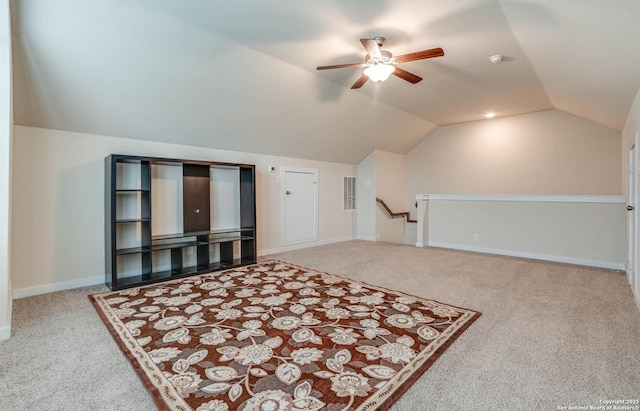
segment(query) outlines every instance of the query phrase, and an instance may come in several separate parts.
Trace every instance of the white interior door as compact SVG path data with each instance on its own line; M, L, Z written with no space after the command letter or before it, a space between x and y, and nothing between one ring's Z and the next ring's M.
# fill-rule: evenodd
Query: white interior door
M638 272L638 175L639 171L638 164L638 135L636 134L634 143L629 150L629 170L627 214L628 224L628 247L627 278L631 286L635 288L637 282Z
M318 211L317 200L318 171L314 169L282 168L282 244L287 245L315 241L317 241L317 215Z
M632 194L634 210L629 214L632 214L633 226L633 256L634 262L632 266L633 268L629 280L631 286L637 303L640 301L640 273L638 257L640 256L640 242L638 242L640 221L640 212L638 203L639 199L640 170L639 135L637 131L634 138L633 153L629 155L633 158L633 192L630 191L630 197Z

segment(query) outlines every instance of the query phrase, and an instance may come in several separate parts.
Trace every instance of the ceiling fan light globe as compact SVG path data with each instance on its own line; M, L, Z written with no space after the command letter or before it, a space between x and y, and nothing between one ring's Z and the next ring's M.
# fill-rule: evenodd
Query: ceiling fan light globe
M387 80L390 76L395 70L395 66L388 64L375 64L368 67L364 70L364 74L368 76L371 81L379 83Z

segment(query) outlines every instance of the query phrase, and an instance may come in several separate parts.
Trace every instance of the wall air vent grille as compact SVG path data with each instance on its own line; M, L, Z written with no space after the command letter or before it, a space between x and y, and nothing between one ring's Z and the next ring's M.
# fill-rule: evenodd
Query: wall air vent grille
M343 176L343 211L352 211L356 209L356 177L350 176Z

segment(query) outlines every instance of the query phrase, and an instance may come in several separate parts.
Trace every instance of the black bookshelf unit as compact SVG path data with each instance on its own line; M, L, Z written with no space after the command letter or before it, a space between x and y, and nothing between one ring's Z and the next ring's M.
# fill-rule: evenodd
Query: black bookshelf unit
M105 283L112 291L201 273L256 263L256 232L255 165L112 154L105 158ZM181 175L170 182L172 187L182 187L173 200L173 208L179 202L177 197L182 196L181 213L175 217L181 227L170 232L155 233L152 206L162 209L166 203L153 204L154 188L161 192L163 179L154 177L162 167L171 169L174 176ZM212 190L212 175L218 171L232 173L233 181L225 180L226 185L232 184L237 196L216 198ZM230 228L227 220L223 225L228 228L216 228L217 223L212 216L213 210L212 197L218 205L224 203L236 218Z

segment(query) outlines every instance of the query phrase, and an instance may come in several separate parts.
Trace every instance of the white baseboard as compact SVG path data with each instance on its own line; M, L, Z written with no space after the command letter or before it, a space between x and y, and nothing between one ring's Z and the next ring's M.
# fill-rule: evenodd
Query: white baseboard
M54 292L72 289L82 287L95 285L104 283L105 279L104 275L97 276L61 282L53 283L13 290L13 297L16 299L28 297Z
M634 293L634 298L636 305L637 308L640 313L640 295Z
M588 266L617 270L625 270L625 263L602 261L552 255L500 249L495 249L463 245L435 242L428 242L429 246L484 253L524 258L541 260L564 263Z
M346 236L325 240L298 244L287 246L282 246L277 248L261 250L258 251L258 256L262 256L284 252L307 248L336 243L353 240L355 238L352 236Z
M11 327L2 327L4 328L0 328L0 341L4 341L10 339L11 335Z
M422 242L416 242L415 245L417 247L423 248L427 246L429 244Z
M358 240L375 241L377 240L375 236L371 236L357 235L356 238Z
M90 277L86 278L42 285L13 290L13 297L17 299L54 292L67 290L82 287L95 285L104 283L105 278L102 274L101 276ZM346 241L353 240L354 236L346 236L338 238L309 243L300 244L272 249L259 251L258 254L260 256L299 249Z

